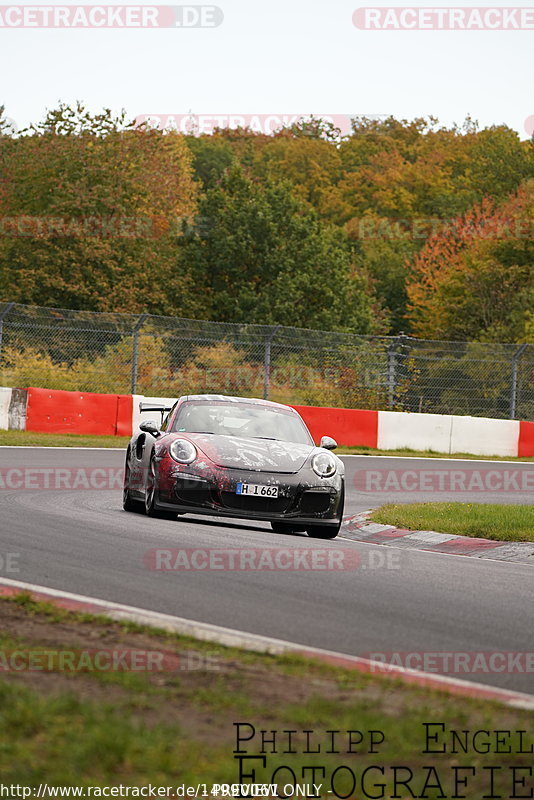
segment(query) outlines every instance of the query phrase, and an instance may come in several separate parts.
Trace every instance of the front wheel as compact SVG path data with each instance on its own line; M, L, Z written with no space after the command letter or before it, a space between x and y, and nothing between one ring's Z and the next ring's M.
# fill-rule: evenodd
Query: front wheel
M331 539L335 538L338 534L341 526L314 526L307 529L308 536L313 538L326 539Z
M176 515L171 512L161 510L156 507L157 478L156 473L156 467L154 455L152 455L150 460L145 489L145 498L144 505L146 515L153 518L166 519L174 519Z

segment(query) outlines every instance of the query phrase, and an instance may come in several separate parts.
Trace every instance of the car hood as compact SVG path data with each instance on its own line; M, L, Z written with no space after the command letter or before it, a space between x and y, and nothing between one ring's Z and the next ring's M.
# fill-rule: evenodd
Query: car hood
M189 433L185 436L190 440L217 466L255 471L282 473L295 473L301 469L312 452L316 449L314 445L306 445L281 441L266 440L233 436L194 434Z

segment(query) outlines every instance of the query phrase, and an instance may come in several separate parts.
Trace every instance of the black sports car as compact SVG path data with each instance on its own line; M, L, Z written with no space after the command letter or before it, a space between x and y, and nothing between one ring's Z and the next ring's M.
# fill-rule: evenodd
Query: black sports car
M269 521L275 532L307 531L310 536L326 539L335 538L341 526L344 503L344 466L341 460L329 451L337 446L334 440L325 436L317 448L301 416L291 407L263 400L217 395L196 395L181 397L171 408L145 403L140 404L141 411L162 412L162 423L143 421L127 448L123 505L126 511L143 511L150 517L167 517L179 514L203 514Z

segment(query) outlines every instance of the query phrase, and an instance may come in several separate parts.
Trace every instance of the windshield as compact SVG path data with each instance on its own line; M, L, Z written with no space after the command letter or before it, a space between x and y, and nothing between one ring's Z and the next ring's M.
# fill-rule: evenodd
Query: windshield
M172 427L172 432L201 433L278 440L309 445L313 444L311 437L301 418L291 410L248 403L199 401L201 402L185 402L181 407Z

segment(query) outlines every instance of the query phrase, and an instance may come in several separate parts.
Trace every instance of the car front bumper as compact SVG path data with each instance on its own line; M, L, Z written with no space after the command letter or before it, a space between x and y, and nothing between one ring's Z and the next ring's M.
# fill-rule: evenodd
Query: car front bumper
M332 478L319 478L309 466L296 473L276 473L247 471L239 469L221 468L203 462L200 467L182 466L168 458L160 460L156 501L158 508L184 513L204 514L270 521L286 521L301 525L339 525L342 516L343 476L337 472ZM244 483L278 486L278 498L236 494L237 483Z

